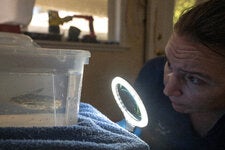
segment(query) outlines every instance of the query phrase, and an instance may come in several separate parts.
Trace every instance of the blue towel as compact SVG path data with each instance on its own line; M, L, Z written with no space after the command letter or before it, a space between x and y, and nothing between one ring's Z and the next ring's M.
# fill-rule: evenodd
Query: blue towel
M59 149L66 150L70 149L77 150L86 150L84 149L93 150L133 150L148 150L149 146L137 136L129 132L110 120L104 115L91 105L86 103L80 103L80 107L78 123L72 126L56 127L31 127L27 128L19 127L20 128L10 127L0 128L0 150L8 149L19 150L26 150L30 149L34 150L47 149L45 150Z

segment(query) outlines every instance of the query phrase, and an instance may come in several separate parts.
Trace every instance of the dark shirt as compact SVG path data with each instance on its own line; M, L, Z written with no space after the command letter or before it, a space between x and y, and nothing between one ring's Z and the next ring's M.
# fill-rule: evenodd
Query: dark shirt
M163 76L165 61L166 63L165 57L158 57L148 61L144 66L140 72L135 82L135 88L139 94L142 99L147 111L149 119L149 123L147 127L143 129L141 138L145 141L151 146L152 150L164 150L162 149L171 150L208 150L225 150L225 114L208 133L206 137L202 138L195 133L193 129L188 115L177 112L174 110L168 97L163 94L164 85L163 82Z

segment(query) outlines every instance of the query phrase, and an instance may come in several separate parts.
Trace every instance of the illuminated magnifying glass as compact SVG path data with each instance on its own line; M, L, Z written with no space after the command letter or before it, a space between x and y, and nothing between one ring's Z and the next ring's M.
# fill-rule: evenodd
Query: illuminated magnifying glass
M144 105L142 101L137 93L133 88L127 81L120 77L115 77L112 81L111 86L114 97L123 114L125 118L125 129L126 129L131 132L134 132L135 127L143 128L143 127L147 126L148 122L148 116Z

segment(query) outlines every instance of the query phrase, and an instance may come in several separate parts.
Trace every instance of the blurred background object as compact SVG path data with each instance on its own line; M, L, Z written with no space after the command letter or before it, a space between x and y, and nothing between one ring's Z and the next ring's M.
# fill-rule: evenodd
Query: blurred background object
M35 0L0 0L1 5L0 6L1 13L0 14L0 31L5 32L10 32L19 33L21 32L21 28L26 28L26 27L30 22L32 18L34 4L35 2Z

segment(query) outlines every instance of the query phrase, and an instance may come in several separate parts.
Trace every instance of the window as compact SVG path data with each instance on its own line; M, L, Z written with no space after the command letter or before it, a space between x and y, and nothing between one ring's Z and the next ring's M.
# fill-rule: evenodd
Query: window
M80 39L86 35L91 34L90 23L91 20L86 17L93 17L93 24L94 32L97 37L97 40L104 41L108 41L119 42L120 38L120 11L118 6L120 6L121 0L63 0L36 0L36 2L33 11L33 16L31 21L27 29L28 32L41 33L49 33L49 10L56 10L60 18L63 18L67 16L73 16L72 20L66 21L61 25L59 25L60 29L60 35L62 35L64 40L69 37L69 31L70 27L74 27L80 30L79 37Z
M194 4L195 6L196 0L175 0L175 5L174 12L173 23L177 23L176 22L182 13L184 11L186 10L184 9L187 9L193 6Z

